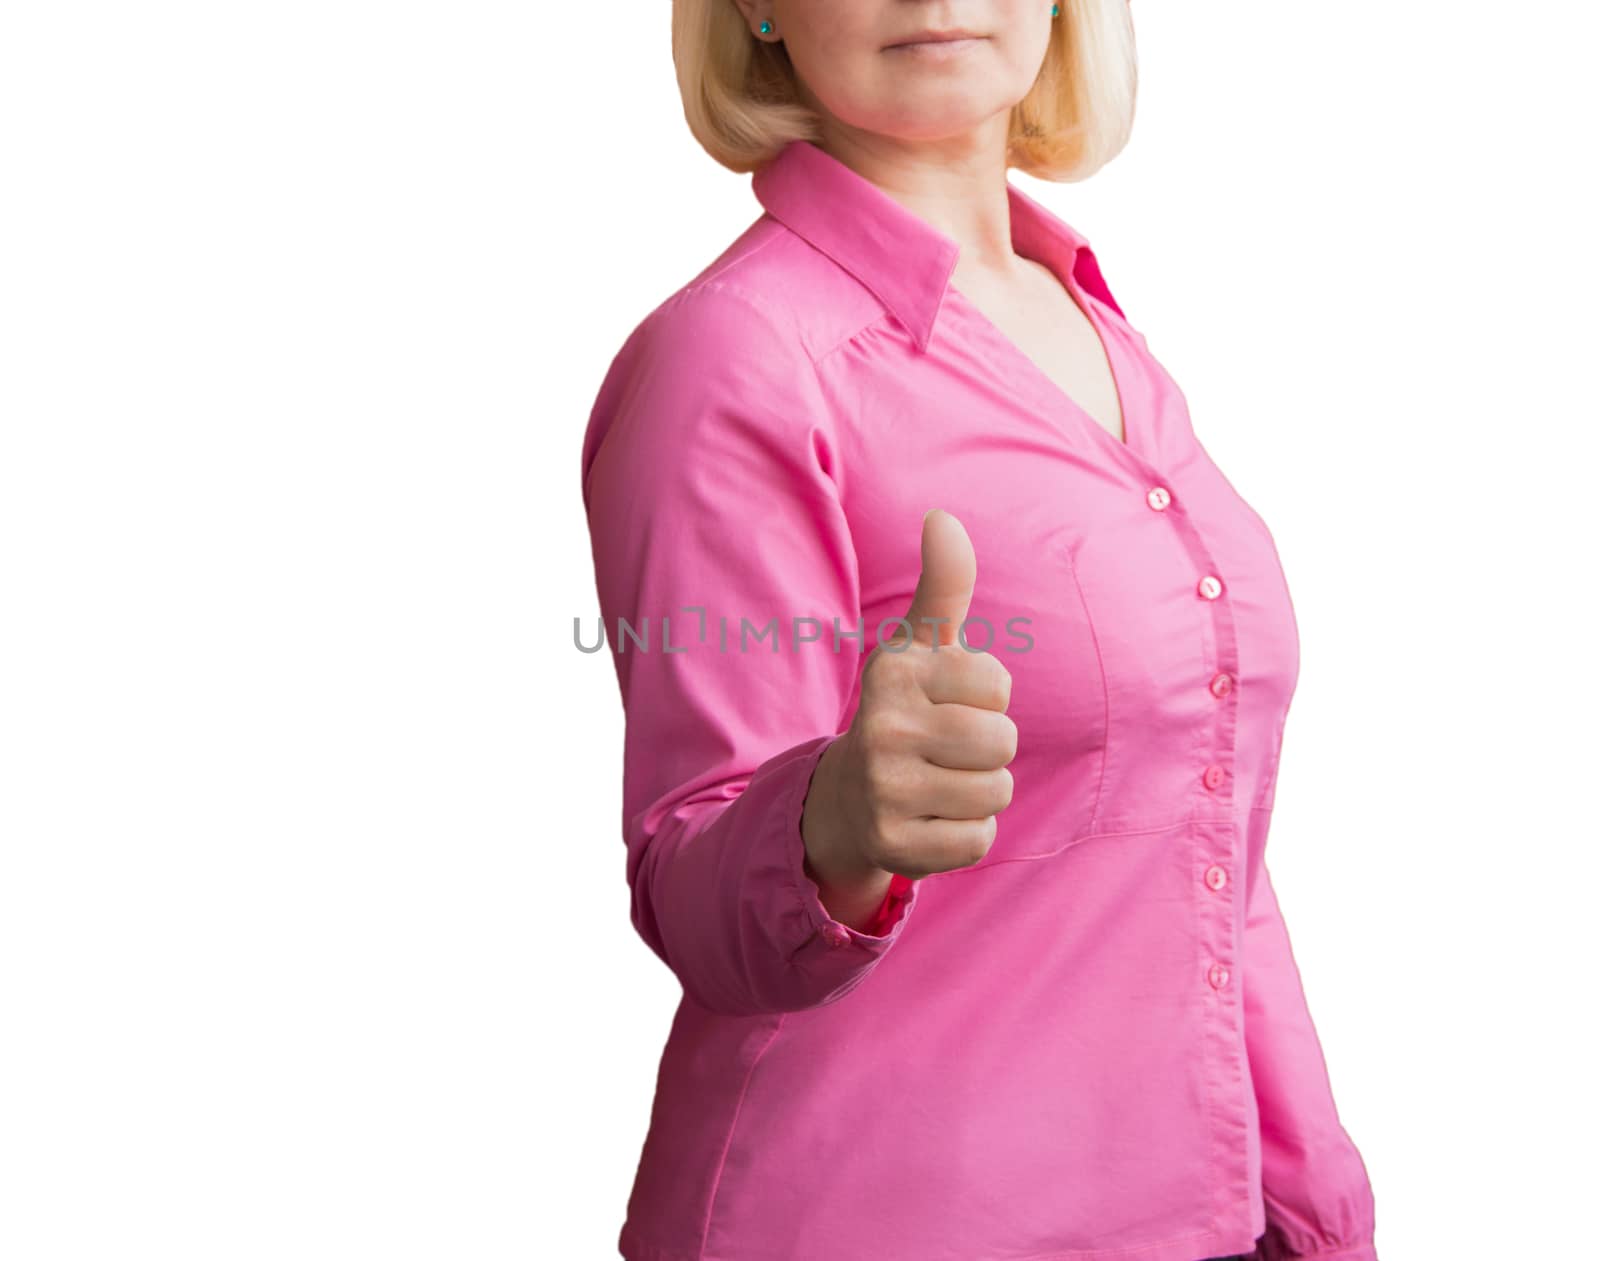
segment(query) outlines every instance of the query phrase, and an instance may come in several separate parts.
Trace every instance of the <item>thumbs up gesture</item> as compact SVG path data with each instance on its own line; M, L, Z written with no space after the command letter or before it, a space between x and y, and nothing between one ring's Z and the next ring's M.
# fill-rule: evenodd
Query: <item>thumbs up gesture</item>
M1014 781L1006 768L1016 754L1018 729L1006 713L1012 677L995 655L961 648L956 633L968 613L976 581L976 559L969 536L954 515L935 509L924 518L921 544L922 570L904 626L874 649L863 673L861 701L849 729L826 750L814 773L802 822L808 864L824 883L849 883L882 897L889 872L912 878L973 865L986 855L997 833L997 814L1011 802Z

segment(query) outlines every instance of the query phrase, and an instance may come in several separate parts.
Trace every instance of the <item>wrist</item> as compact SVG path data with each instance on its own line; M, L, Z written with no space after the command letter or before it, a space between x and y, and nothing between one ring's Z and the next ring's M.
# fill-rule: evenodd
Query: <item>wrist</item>
M802 812L801 830L804 849L803 872L817 885L824 906L838 921L858 927L871 920L880 908L890 888L893 874L864 859L854 844L838 790L838 765L846 753L843 735L829 744L813 771Z

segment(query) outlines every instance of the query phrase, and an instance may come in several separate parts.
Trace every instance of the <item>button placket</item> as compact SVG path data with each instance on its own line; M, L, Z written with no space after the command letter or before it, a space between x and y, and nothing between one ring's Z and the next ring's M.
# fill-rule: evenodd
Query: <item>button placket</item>
M1233 752L1237 709L1234 705L1217 710L1216 739L1212 756L1218 759L1205 764L1200 776L1204 790L1212 795L1229 796L1230 775L1225 760ZM1196 583L1197 596L1211 603L1218 650L1218 666L1227 666L1236 643L1231 608L1219 598L1225 593L1224 583L1216 573L1204 573ZM1213 948L1221 953L1231 949L1234 941L1232 899L1222 898L1217 907L1218 916L1228 914L1227 928L1219 918L1213 938ZM1209 692L1218 700L1224 700L1233 694L1235 677L1229 668L1217 668L1207 683ZM1211 894L1218 895L1228 886L1228 872L1224 862L1213 861L1204 870L1202 881ZM1215 958L1206 971L1207 983L1217 992L1224 990L1231 977L1230 968L1219 958Z
M1236 645L1230 609L1218 602L1225 589L1222 579L1214 573L1204 573L1197 582L1196 591L1200 598L1212 603L1220 658L1225 663ZM1228 706L1218 711L1216 755L1224 755L1232 751L1237 713L1236 707ZM1205 765L1200 777L1205 791L1215 794L1224 789L1229 777L1226 766L1219 760ZM1215 699L1224 700L1233 693L1236 681L1233 673L1227 668L1216 670L1206 684ZM1202 881L1211 892L1218 894L1230 883L1227 868L1222 862L1212 862L1204 870ZM1230 969L1222 962L1216 959L1208 967L1205 978L1215 991L1224 990L1231 977ZM1151 510L1163 511L1172 503L1172 495L1165 485L1155 484L1147 490L1145 498ZM1179 514L1171 519L1199 556L1204 550L1186 514ZM1222 950L1231 946L1234 935L1219 922L1215 945ZM1221 899L1219 915L1225 907L1231 912L1231 899ZM1224 823L1224 837L1235 831L1233 823ZM1212 827L1203 829L1209 841Z
M1203 976L1217 996L1225 1017L1208 1025L1207 1052L1212 1067L1242 1093L1234 1100L1239 1108L1247 1107L1241 1095L1249 1089L1240 1060L1242 1006L1236 989L1227 989L1232 975L1226 961L1236 949L1239 929L1239 900L1225 893L1242 831L1234 810L1229 776L1212 788L1197 786L1214 804L1213 809L1196 811L1189 839L1195 853L1208 863L1201 878L1208 891L1198 892L1202 948L1210 955ZM1116 454L1143 474L1147 507L1166 516L1201 575L1195 589L1210 611L1215 672L1206 683L1213 697L1220 701L1231 696L1238 683L1237 636L1229 601L1220 599L1226 589L1220 576L1206 571L1215 563L1187 507L1172 494L1161 472L1131 444L1116 444ZM1214 711L1211 746L1200 751L1210 767L1231 761L1236 751L1239 705L1221 703ZM1212 1153L1216 1165L1234 1168L1237 1193L1246 1195L1248 1171L1219 1131Z

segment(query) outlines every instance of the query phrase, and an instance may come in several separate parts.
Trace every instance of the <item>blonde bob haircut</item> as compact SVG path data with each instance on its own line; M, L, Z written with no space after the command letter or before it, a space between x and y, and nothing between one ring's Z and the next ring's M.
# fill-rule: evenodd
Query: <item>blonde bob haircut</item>
M1069 182L1085 179L1122 151L1131 130L1136 92L1136 56L1128 0L1063 0L1061 16L1054 20L1048 52L1032 88L1011 110L1007 164L1046 181ZM755 39L733 0L673 0L672 49L686 120L694 137L715 160L735 173L748 173L767 163L791 139L821 139L820 119L797 95L795 72L784 45Z

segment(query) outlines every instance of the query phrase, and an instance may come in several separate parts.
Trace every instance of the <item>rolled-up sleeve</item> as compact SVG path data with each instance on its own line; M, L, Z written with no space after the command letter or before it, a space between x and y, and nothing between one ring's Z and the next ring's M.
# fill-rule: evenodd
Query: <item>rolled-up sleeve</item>
M622 821L634 927L680 981L687 996L707 1009L737 1015L801 1010L839 1000L865 980L902 932L916 903L917 884L896 875L878 917L863 932L833 919L806 871L801 819L813 771L828 745L845 728L864 645L855 551L840 500L836 441L814 360L778 307L710 280L679 292L644 319L615 358L597 397L584 444L583 487L602 621L613 656L625 717Z
M1377 1261L1373 1196L1363 1158L1338 1118L1324 1056L1310 1013L1287 930L1268 871L1263 863L1253 877L1247 903L1244 955L1247 964L1244 990L1246 1041L1259 1112L1266 1231L1248 1261L1288 1261L1304 1258L1320 1261ZM1258 826L1267 818L1258 812Z

